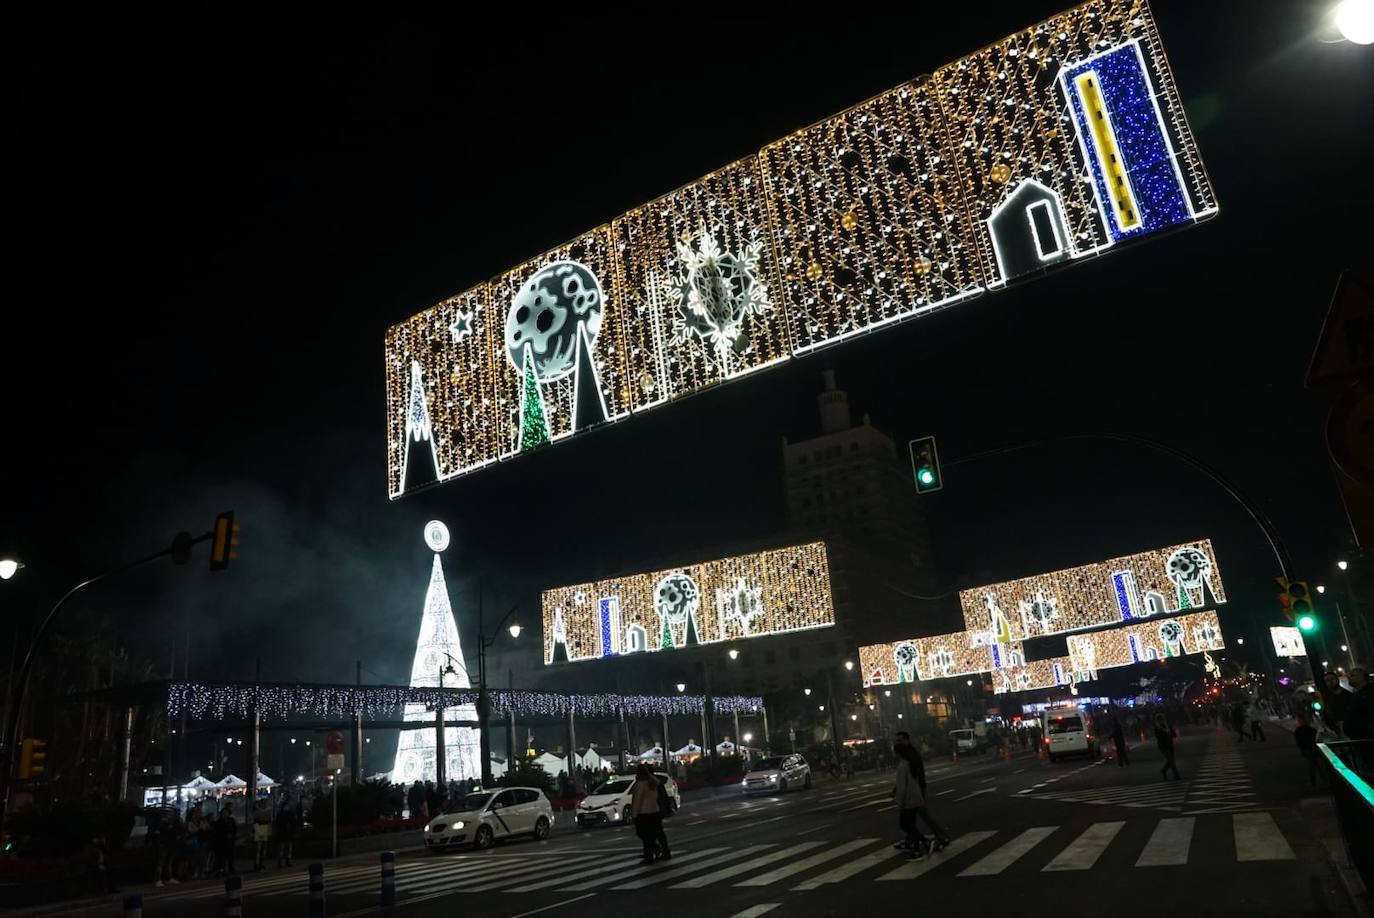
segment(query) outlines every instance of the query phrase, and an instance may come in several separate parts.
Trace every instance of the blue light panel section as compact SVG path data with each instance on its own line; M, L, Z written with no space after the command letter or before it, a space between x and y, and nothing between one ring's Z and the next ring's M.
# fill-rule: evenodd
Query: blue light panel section
M1114 574L1112 578L1116 596L1122 619L1129 620L1133 618L1130 598L1130 594L1126 580L1132 574L1128 571L1123 571Z
M1056 684L1063 684L1065 681L1063 677L1063 673L1061 664L1055 663L1053 666L1054 675Z
M1001 662L999 645L995 643L991 647L992 664L994 669L1000 669L1002 666Z
M601 630L601 656L606 657L615 655L612 646L612 635L611 612L613 597L607 597L599 599L599 610Z
M1132 658L1132 662L1136 663L1140 662L1139 645L1137 637L1133 634L1128 636L1128 643Z
M1106 206L1108 230L1114 240L1152 232L1191 219L1187 202L1177 176L1163 127L1159 122L1146 75L1134 44L1128 44L1068 69L1065 74L1065 83L1079 133L1089 153L1089 164L1101 201L1110 201L1105 178L1097 164L1097 154L1085 111L1073 85L1074 77L1088 70L1095 70L1140 213L1141 223L1125 232L1117 228L1110 206Z

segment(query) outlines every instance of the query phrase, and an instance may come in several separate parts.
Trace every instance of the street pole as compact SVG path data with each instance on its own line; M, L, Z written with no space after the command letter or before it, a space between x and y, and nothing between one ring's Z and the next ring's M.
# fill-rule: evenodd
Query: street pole
M740 755L740 748L741 740L739 718L739 713L737 707L733 713L734 741L736 748L736 755Z
M714 738L715 722L715 705L710 682L709 667L705 661L702 661L702 668L704 691L703 717L705 726L703 732L710 734L702 741L709 746L709 753L710 773L713 780L717 774L718 767L716 743Z
M764 740L763 746L765 756L771 755L771 744L766 706L762 706L761 709Z
M480 773L483 788L489 787L494 783L490 763L491 752L488 720L489 718L486 667L486 656L487 642L484 626L483 583L479 576L478 589L479 636L478 644L478 696L476 710L479 723L479 737Z
M446 782L446 763L444 701L442 694L443 688L444 667L440 662L438 675L440 692L435 704L436 718L436 737L435 744L436 766L436 786L442 798Z
M116 797L119 802L127 801L129 778L132 736L135 722L135 708L129 706L125 711L120 750L120 766L118 784L116 790Z
M665 711L661 716L662 723L661 724L662 735L661 740L661 749L662 755L661 759L665 772L670 775L674 775L669 747L668 717Z
M516 755L515 726L515 707L513 703L514 695L513 670L508 669L508 688L510 693L507 706L507 772L513 771L515 767Z
M620 773L625 773L627 769L627 759L629 744L629 735L624 706L622 697L622 701L619 710L621 733L621 748L619 768Z
M576 739L573 707L570 703L568 712L567 733L568 750L567 763L568 782L574 794L578 792L578 773L576 769Z

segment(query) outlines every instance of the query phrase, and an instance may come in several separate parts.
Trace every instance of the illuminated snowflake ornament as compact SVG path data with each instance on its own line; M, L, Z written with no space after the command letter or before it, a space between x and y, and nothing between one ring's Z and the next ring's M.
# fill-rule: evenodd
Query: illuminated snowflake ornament
M773 308L765 283L757 278L763 243L756 235L738 255L724 251L703 223L694 238L687 234L675 244L683 266L676 285L678 311L673 321L674 337L685 342L694 337L709 344L723 364L728 350L743 354L750 342L742 324L747 317L763 314Z
M726 632L725 624L731 620L738 622L740 633L746 637L751 635L751 629L755 620L763 617L762 587L750 587L742 577L738 577L730 589L717 590L717 602L721 620L721 632L723 636Z
M1042 592L1037 592L1033 600L1029 602L1023 600L1017 604L1028 636L1032 633L1032 625L1038 625L1043 635L1051 632L1053 622L1060 617L1056 600L1052 597L1046 598Z

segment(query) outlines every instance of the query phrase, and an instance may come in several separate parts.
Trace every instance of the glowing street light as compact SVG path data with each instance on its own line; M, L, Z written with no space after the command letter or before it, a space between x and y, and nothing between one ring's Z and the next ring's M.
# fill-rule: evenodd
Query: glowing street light
M857 721L857 715L855 714L851 714L851 721Z
M1340 647L1340 648L1342 652L1348 652L1348 645L1344 644L1343 643Z
M739 653L738 649L733 648L728 651L728 655L732 661L738 659Z
M1374 0L1342 0L1333 10L1333 22L1343 38L1355 44L1364 45L1374 43Z
M1237 640L1238 645L1243 645L1244 643L1244 638L1242 637L1238 637Z
M752 733L744 733L742 737L743 742L747 743L751 742L753 738Z
M884 692L884 696L887 697L891 697L891 690L889 689L885 689Z
M812 694L812 689L808 687L807 687L802 691L804 691L804 695L809 696Z
M14 559L6 558L0 560L0 580L8 580L15 576L18 571L24 568L24 564Z
M818 706L818 710L822 712L824 712L825 708L825 704L824 706L823 704Z
M522 626L518 624L513 624L509 626L508 631L513 639L517 639L522 631Z
M1338 569L1345 572L1348 568L1348 562L1345 560L1338 560L1337 565Z
M1316 586L1316 591L1320 594L1324 594L1326 590L1325 586L1320 584Z
M295 737L291 737L293 738L290 738L290 743L294 745L295 744L297 743L297 739Z
M854 667L854 664L852 660L845 660L844 666L847 671L852 671Z
M677 683L676 687L679 693L684 693L686 688L686 683Z

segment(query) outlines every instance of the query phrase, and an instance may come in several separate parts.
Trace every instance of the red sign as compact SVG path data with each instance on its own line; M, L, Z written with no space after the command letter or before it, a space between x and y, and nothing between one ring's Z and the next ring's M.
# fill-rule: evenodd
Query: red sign
M334 755L344 754L345 742L343 734L338 731L332 731L325 736L325 745L327 754Z

